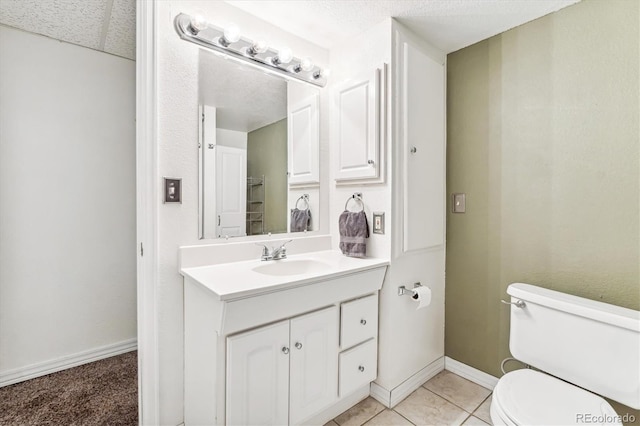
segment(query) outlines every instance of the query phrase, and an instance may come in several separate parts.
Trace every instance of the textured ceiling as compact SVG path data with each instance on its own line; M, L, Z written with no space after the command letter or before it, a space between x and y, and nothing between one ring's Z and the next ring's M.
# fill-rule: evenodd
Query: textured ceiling
M325 48L348 41L349 37L362 32L386 18L395 17L431 43L445 52L451 52L575 3L580 0L322 0L227 0L228 3ZM0 23L10 26L127 58L135 60L135 0L0 0Z
M452 52L575 3L580 0L378 0L279 0L273 1L251 0L227 0L227 3L242 9L299 36L328 49L339 43L348 42L349 37L362 32L389 17L395 17L429 42L446 53Z
M0 23L9 26L123 57L130 59L135 59L135 0L0 0Z

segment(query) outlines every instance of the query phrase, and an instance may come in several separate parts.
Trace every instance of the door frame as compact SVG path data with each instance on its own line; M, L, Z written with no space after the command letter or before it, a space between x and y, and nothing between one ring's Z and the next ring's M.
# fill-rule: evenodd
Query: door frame
M136 7L136 194L137 272L137 316L138 350L138 395L139 425L159 425L159 367L156 284L158 277L158 207L160 192L160 180L158 176L157 123L157 62L156 29L157 13L156 0L136 0Z

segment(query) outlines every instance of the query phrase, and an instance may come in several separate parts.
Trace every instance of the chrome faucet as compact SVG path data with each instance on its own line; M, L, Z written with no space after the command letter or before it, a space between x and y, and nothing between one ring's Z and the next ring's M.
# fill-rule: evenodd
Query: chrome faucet
M265 245L260 243L255 244L263 247L261 258L262 261L275 260L279 260L287 258L286 251L286 245L293 240L290 240L285 242L277 248L273 247L269 248L269 247Z

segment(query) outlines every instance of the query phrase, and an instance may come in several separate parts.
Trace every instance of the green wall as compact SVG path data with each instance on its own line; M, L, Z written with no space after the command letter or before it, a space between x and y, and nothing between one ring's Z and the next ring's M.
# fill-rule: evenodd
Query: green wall
M287 183L287 120L283 119L248 133L247 146L247 175L255 177L265 175L265 232L279 233L287 232L287 196L288 192Z
M447 192L466 192L466 214L447 214L446 323L445 355L499 377L501 360L510 355L508 350L509 308L500 303L510 282L524 282L634 309L640 309L640 192L639 111L640 2L635 0L587 0L449 55L448 61Z

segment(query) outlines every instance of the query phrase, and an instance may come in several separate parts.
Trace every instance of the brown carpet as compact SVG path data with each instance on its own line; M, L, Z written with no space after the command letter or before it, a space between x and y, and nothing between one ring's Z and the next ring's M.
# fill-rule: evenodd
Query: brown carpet
M137 350L120 355L5 387L0 388L0 425L5 426L42 425L73 425L77 426L92 425L138 425L137 374Z

